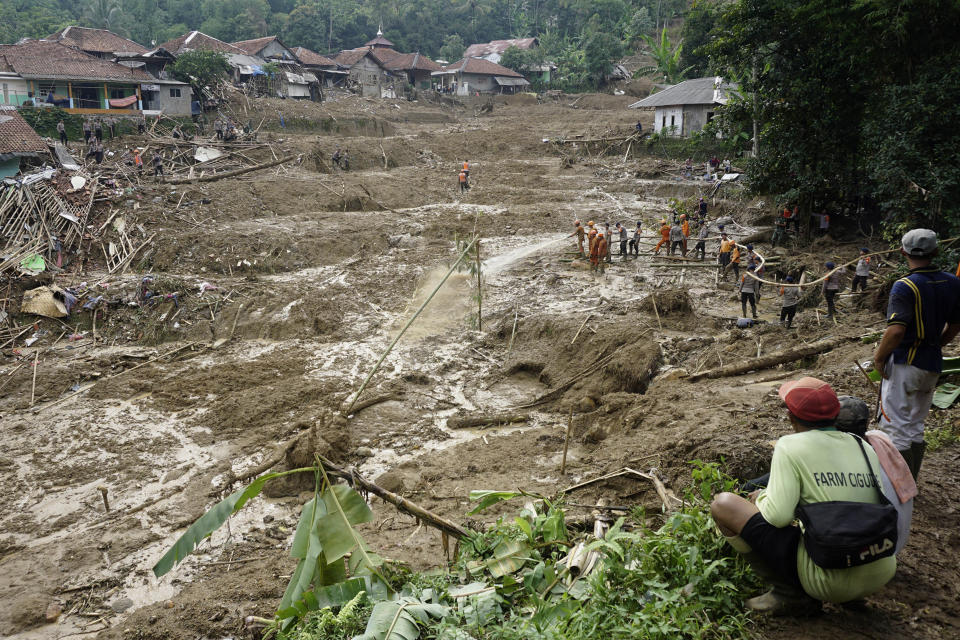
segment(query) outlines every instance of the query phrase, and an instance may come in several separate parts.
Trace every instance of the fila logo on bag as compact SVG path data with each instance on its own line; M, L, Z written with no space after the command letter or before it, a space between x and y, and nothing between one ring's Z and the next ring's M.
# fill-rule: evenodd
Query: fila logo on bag
M860 560L862 561L868 557L878 555L894 547L894 543L886 537L881 544L871 544L860 553Z

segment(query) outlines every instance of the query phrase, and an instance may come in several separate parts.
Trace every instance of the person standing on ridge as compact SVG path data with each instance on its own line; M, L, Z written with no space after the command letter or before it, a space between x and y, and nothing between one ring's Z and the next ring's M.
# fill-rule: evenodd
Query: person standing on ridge
M914 478L918 477L925 451L924 422L929 412L937 382L942 369L942 351L960 332L960 278L933 268L931 264L938 251L937 235L930 229L915 229L906 233L901 239L901 253L906 257L910 270L908 275L896 281L891 290L887 308L887 327L874 353L874 368L882 375L879 428L887 434L906 461Z

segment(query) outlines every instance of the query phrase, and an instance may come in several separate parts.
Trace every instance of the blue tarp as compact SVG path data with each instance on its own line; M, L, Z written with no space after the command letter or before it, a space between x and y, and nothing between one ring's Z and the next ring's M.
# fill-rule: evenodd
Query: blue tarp
M191 115L202 115L203 111L201 105L199 101L191 101Z

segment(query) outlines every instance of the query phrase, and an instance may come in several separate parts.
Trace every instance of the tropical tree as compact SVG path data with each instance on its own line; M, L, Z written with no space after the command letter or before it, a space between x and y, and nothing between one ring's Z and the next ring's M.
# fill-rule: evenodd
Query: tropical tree
M635 72L634 76L644 76L661 78L665 82L669 84L675 84L683 80L693 67L680 68L680 63L683 47L682 39L674 46L670 41L664 28L661 32L659 41L648 35L641 36L648 48L644 53L654 60L654 64L641 67Z
M87 22L94 27L109 30L115 27L119 20L122 12L120 4L120 0L89 0L84 16Z
M198 50L186 52L180 55L172 66L173 73L179 79L200 88L207 86L215 86L224 80L230 68L225 55L220 52Z
M461 58L466 48L462 37L458 34L453 34L444 38L443 45L439 51L439 57L450 62L457 60Z

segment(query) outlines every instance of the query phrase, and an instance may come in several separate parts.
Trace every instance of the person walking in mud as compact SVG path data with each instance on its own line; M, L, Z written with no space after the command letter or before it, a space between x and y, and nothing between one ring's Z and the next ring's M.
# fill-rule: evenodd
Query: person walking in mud
M620 255L624 262L627 258L627 248L628 236L626 228L618 222L616 225L617 231L619 235L620 249Z
M668 255L674 255L677 250L683 250L684 238L682 227L679 225L673 225L670 229L669 235L670 243L668 251ZM685 256L685 249L683 253Z
M788 275L779 290L779 294L782 298L780 317L780 325L785 324L786 328L790 329L794 318L796 314L800 295L799 287L795 285L793 277Z
M699 254L699 260L704 262L705 258L706 239L708 238L709 231L706 224L701 224L697 238L698 242L695 246L695 254Z
M459 181L460 192L463 193L469 189L469 185L467 179L467 174L461 170L458 177Z
M740 271L741 255L739 247L735 241L731 240L732 246L729 263L727 266L733 270L734 274L734 281L736 282L740 280Z
M612 263L612 252L613 236L611 232L610 223L606 221L605 225L604 230L606 249L605 254L602 254L604 259L606 263Z
M682 255L685 257L688 250L688 242L690 234L690 227L688 219L686 214L682 214L680 217L681 221L681 228L683 235L683 250Z
M654 255L659 255L661 247L666 244L669 252L670 245L671 227L667 222L666 219L661 219L659 231L661 237L654 250Z
M742 317L747 317L747 303L749 302L751 309L753 320L758 318L756 303L756 297L759 281L754 277L755 267L751 264L740 280L739 289L741 295Z
M595 242L596 258L595 267L598 267L601 275L605 274L605 256L607 256L609 252L609 243L604 230L599 230L596 243Z
M827 304L828 313L826 318L833 319L836 313L835 299L841 288L841 279L842 275L839 269L835 269L835 264L831 261L827 261L824 266L831 271L823 282L822 291Z
M597 230L594 221L588 221L587 229L588 247L588 256L591 256L593 254L594 248L596 242Z
M867 254L869 253L869 249L865 247L860 249L860 257L857 263L855 273L852 284L852 292L857 292L859 286L861 291L865 292L868 278L870 277L870 258Z
M468 160L464 159L461 166L461 171L466 175L468 180L469 180L470 169Z
M579 219L574 221L575 231L567 237L577 237L578 249L580 257L584 257L584 245L585 231Z
M723 279L726 280L727 276L727 272L731 259L731 254L734 247L734 242L730 239L728 237L726 233L721 233L721 238L718 251L717 260Z
M642 229L642 222L638 219L636 227L633 233L632 237L629 242L630 253L636 257L639 257L639 248Z
M152 159L152 162L154 171L153 175L155 178L164 177L163 158L159 151L156 151Z

